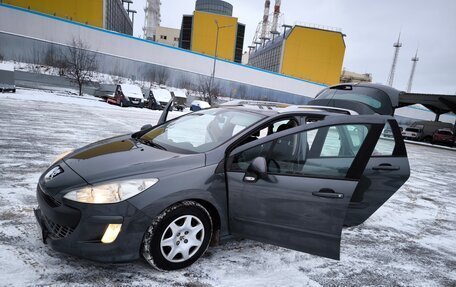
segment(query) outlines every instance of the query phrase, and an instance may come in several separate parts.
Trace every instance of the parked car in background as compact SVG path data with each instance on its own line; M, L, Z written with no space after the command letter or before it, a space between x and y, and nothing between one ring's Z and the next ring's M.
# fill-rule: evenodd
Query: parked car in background
M418 128L413 127L409 127L402 131L402 135L404 139L411 140L419 141L421 138L422 130Z
M14 65L12 64L0 63L0 92L11 92L16 93L15 78Z
M202 109L210 108L211 107L210 104L204 101L200 100L194 100L191 104L190 110L193 111L198 111Z
M147 101L147 106L149 109L158 110L163 110L164 108L167 104L172 98L171 92L166 89L160 88L154 88L150 89L149 94Z
M145 104L145 100L142 91L140 87L136 85L122 84L117 85L117 86L113 97L107 98L107 102L109 103L118 105L122 107L128 107L130 106L143 108Z
M421 141L428 142L430 143L432 141L434 132L438 130L439 129L447 129L452 131L454 127L453 124L444 122L428 121L418 121L413 123L410 127L417 128L421 130L421 132L420 136L418 140Z
M432 142L434 144L440 144L447 145L451 147L454 145L455 141L455 136L452 130L446 129L438 129L438 130L434 132Z
M171 94L173 98L174 106L175 109L179 111L183 111L186 107L187 98L186 94L184 90L174 90L176 91L172 91Z

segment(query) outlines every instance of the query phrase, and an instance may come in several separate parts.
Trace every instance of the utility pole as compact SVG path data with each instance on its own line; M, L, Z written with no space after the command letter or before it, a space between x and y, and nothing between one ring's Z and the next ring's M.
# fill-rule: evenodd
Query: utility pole
M407 91L409 94L411 91L412 85L415 72L417 63L419 61L418 54L418 48L415 55L411 60L412 62L412 68L409 80L408 82Z
M392 65L390 73L388 79L388 85L392 87L393 85L396 67L399 53L400 48L402 47L402 42L401 44L400 39L401 33L399 33L398 41L397 42L393 44L393 46L395 49L395 51Z
M214 57L213 68L211 78L209 84L209 96L211 96L213 84L215 79L216 64L218 53L218 49L219 31L222 29L231 27L234 25L219 26L218 20L215 20L216 28L216 37L215 50Z

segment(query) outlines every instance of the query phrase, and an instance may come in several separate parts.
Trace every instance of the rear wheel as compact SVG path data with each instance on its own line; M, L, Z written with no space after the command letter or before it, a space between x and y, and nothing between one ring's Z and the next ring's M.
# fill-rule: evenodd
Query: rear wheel
M146 261L155 268L159 270L174 270L184 268L189 266L202 256L207 249L211 239L212 231L212 221L209 212L201 205L195 202L190 201L186 201L170 207L165 210L153 221L151 225L145 233L142 245L142 254Z

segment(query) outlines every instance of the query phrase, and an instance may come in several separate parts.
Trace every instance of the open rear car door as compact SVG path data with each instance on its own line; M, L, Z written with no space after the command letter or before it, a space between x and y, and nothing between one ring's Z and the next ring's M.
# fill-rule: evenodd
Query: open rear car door
M391 130L393 137L384 137L384 132L378 141L376 146L357 187L352 197L344 222L344 226L353 226L361 224L366 220L394 194L408 179L410 175L410 169L405 146L399 127L396 121L388 121L385 125L385 130Z
M289 129L237 147L228 156L226 167L228 189L229 221L231 233L239 236L334 259L339 259L341 232L349 205L375 149L385 124L389 121L396 122L392 117L376 115L372 116L328 116L323 120Z

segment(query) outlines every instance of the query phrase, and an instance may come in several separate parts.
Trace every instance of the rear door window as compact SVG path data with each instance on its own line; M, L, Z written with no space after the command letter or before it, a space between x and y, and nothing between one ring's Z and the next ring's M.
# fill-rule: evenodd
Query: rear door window
M387 137L381 136L378 141L376 146L373 152L372 156L393 156L393 154L396 144L395 138L393 137ZM388 132L392 133L392 129L389 123L386 123L382 132L382 135L384 135L386 131L390 131Z

